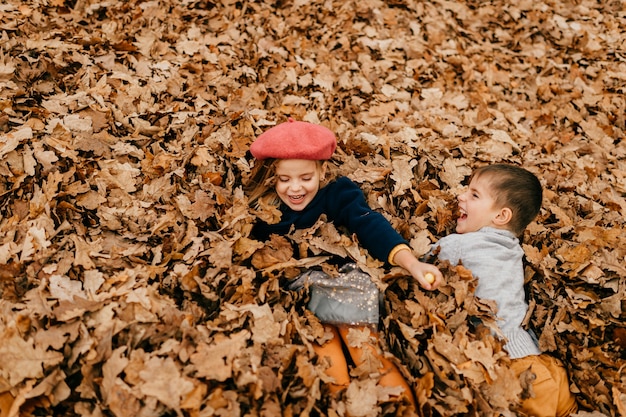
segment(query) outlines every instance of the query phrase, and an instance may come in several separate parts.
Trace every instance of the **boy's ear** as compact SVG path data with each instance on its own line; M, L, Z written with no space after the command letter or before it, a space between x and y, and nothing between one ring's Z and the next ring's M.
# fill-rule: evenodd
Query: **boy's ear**
M510 222L512 218L512 210L508 207L504 207L500 209L500 210L493 221L496 225L500 226L504 226Z

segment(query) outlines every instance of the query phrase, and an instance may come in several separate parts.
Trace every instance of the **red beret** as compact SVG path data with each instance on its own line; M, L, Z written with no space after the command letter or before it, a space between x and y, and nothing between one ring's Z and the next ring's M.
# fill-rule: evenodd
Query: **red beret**
M288 121L273 127L263 133L254 141L250 147L250 151L256 159L261 160L270 158L285 159L328 160L336 149L336 138L333 132L327 128L320 125L298 121L289 118Z

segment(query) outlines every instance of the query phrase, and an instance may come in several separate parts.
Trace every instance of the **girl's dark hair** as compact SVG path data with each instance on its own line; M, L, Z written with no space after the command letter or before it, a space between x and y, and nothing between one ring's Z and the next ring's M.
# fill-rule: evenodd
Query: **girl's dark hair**
M260 199L269 196L271 200L277 200L278 198L274 190L275 181L275 165L277 161L276 159L267 159L260 161L256 161L251 173L250 179L248 181L244 186L244 191L248 197L249 205L254 208Z
M537 177L526 169L514 165L504 164L491 164L479 168L474 171L470 179L479 177L488 179L493 189L493 196L497 205L510 208L512 212L512 218L510 224L511 231L517 235L521 235L530 222L534 220L539 213L541 207L543 195L541 183Z

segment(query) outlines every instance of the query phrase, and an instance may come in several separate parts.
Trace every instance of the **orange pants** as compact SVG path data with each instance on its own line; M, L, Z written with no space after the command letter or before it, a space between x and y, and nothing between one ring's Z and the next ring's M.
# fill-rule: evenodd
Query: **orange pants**
M512 360L512 369L518 376L525 370L529 369L537 376L532 385L535 396L522 401L522 410L534 417L565 417L578 411L578 407L574 396L570 391L568 378L566 370L561 361L547 354L529 356Z
M314 348L320 357L325 357L330 360L330 367L326 370L326 374L334 378L334 383L330 384L330 392L337 393L346 388L350 382L350 377L347 359L344 353L344 346L346 347L354 364L358 366L372 356L380 360L381 366L379 370L382 376L379 381L379 385L391 387L401 387L404 391L403 395L415 409L415 401L413 393L407 381L395 364L378 352L378 332L370 330L371 339L369 343L364 343L359 347L351 346L348 340L348 334L351 328L361 331L367 326L335 325L324 324L325 330L333 334L333 338L329 340L323 345L314 344Z

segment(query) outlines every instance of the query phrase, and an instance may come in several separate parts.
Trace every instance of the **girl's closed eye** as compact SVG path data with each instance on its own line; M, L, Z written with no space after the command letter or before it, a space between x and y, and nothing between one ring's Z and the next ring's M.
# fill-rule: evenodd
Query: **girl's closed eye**
M314 178L311 176L307 176L305 177L301 177L300 180L304 182L307 182L312 180ZM289 177L280 177L277 179L281 182L288 182L292 179Z

